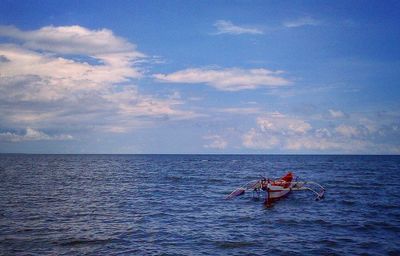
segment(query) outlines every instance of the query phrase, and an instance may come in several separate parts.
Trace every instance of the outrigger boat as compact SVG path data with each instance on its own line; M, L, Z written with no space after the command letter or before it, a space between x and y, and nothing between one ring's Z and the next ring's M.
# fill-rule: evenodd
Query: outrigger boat
M269 205L274 202L288 195L291 191L295 191L306 190L313 192L316 196L316 200L323 199L325 190L323 186L315 182L309 181L295 181L294 176L292 172L288 172L288 173L279 179L274 180L264 177L258 180L251 181L244 186L238 188L228 195L225 199L232 199L238 196L242 195L247 191L253 191L253 197L259 198L261 191L265 191L265 195L264 204Z

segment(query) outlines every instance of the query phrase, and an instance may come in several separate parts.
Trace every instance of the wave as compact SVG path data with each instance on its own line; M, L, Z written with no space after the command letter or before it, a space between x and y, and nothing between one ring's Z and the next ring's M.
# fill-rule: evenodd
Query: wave
M217 247L224 248L236 248L251 247L256 245L257 244L256 242L244 241L216 241L214 242Z
M108 239L71 239L64 241L66 240L56 242L58 245L63 246L76 246L95 245L101 245L113 242L115 239L110 238Z

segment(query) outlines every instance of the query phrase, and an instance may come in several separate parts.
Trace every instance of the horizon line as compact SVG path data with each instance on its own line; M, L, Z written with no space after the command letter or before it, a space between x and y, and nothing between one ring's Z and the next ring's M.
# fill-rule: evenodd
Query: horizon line
M5 153L0 151L0 155L224 155L228 156L235 155L241 156L240 155L246 156L247 155L257 155L264 156L271 155L300 156L400 156L400 154L361 154L353 153L355 154L337 153L24 153L18 152L20 153L9 152Z

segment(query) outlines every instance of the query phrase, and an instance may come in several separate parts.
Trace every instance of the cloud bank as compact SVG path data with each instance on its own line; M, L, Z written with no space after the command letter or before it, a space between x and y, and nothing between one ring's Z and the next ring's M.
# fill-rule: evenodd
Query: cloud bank
M145 74L138 64L147 58L145 54L137 50L135 45L115 35L109 29L92 30L79 26L65 26L59 27L49 26L30 31L22 31L17 28L8 26L0 26L0 36L9 41L0 45L0 121L3 129L8 128L12 129L30 126L46 128L61 128L78 126L83 129L97 129L112 132L123 132L161 118L176 119L192 118L193 112L178 110L183 101L177 99L156 97L148 94L140 94L134 82Z
M392 136L399 131L396 130L397 125L383 125L373 130L367 128L365 119L358 120L352 120L357 125L353 125L341 123L334 125L330 123L323 122L317 125L297 117L288 116L278 112L266 114L257 118L256 121L257 126L249 130L242 135L242 144L245 148L257 150L282 150L286 152L332 152L354 154L354 153L375 154L380 154L384 153L391 154L400 154L400 147L392 143L382 142L387 138Z

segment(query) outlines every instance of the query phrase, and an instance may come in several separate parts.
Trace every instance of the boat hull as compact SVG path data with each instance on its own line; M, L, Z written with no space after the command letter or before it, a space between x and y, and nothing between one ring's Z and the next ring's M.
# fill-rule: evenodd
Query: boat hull
M271 203L280 199L287 196L291 191L291 188L295 185L293 185L292 181L294 177L292 173L289 172L284 176L280 179L273 182L269 184L268 185L266 189L266 194L264 203L267 204L271 204Z

